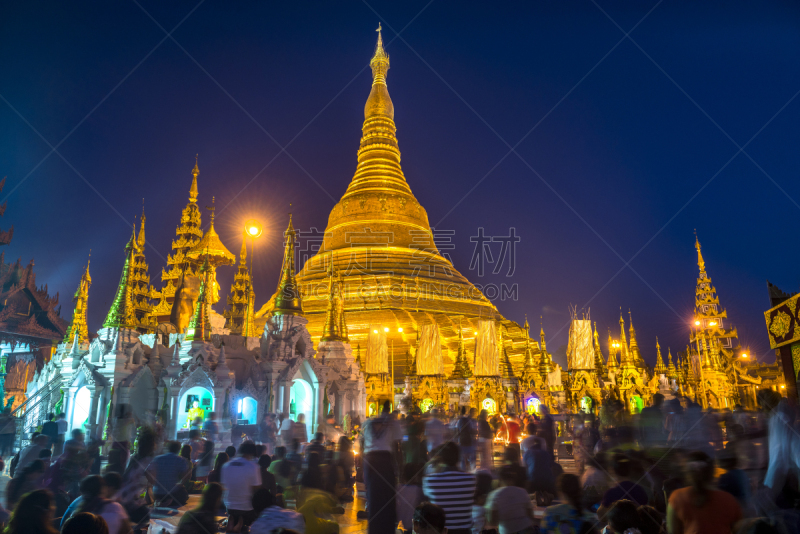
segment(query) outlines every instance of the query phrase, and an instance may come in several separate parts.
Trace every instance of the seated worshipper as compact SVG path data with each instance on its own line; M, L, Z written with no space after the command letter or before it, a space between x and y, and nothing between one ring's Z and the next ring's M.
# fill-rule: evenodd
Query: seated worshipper
M229 459L235 458L236 454L236 447L232 446L228 446L227 448L226 446L225 452L228 456Z
M646 491L644 488L630 479L632 468L631 462L629 458L623 454L618 453L614 455L612 462L612 468L617 484L608 490L603 496L598 512L598 517L603 518L610 507L618 500L627 499L632 501L638 506L649 504Z
M191 465L186 459L179 455L181 448L180 442L174 441L168 444L167 448L168 452L154 458L147 468L148 477L153 481L153 491L156 504L160 506L172 506L176 507L183 506L188 500L188 493L183 484L191 474Z
M730 534L735 523L743 517L739 503L732 495L725 491L713 489L714 461L704 452L697 451L688 454L686 466L686 478L691 486L675 490L670 496L667 511L667 527L669 533L696 534Z
M50 467L51 463L52 455L52 451L48 448L43 448L39 453L38 459L42 461L46 469Z
M326 449L324 445L323 446L324 437L323 433L317 432L315 435L314 440L305 448L304 452L307 459L311 453L316 453L320 454L320 457L324 457Z
M7 484L6 491L7 506L8 510L13 510L18 501L26 494L32 491L43 488L43 479L45 472L45 467L41 460L36 459L24 468L17 471L16 476Z
M91 513L103 517L108 525L109 534L127 534L131 530L127 514L120 503L106 498L106 488L104 478L98 475L90 475L81 481L80 487L81 495L69 507L62 518L62 527L73 514L82 513Z
M445 534L454 532L446 528L446 515L445 511L442 507L429 502L425 502L416 507L414 513L413 522L414 528L413 532L416 534Z
M216 457L213 469L209 472L208 479L208 483L215 482L219 483L221 475L221 468L229 459L228 453L223 452L219 452Z
M474 498L476 483L475 475L458 470L459 454L458 446L453 442L446 442L439 451L438 461L441 465L442 470L425 476L423 480L423 492L429 498L431 503L441 506L444 510L446 518L446 526L449 532L468 533L472 525L472 506ZM513 469L508 469L509 476Z
M221 472L221 483L224 489L223 500L228 510L229 516L229 523L235 525L239 522L240 518L245 526L251 525L256 518L252 503L252 496L262 483L259 466L253 461L256 450L255 444L249 440L245 440L239 447L238 455L223 465Z
M81 512L73 515L61 528L61 534L109 534L109 528L107 523L103 517L95 514L85 512Z
M54 502L52 494L43 488L31 492L23 496L14 510L3 534L59 534L53 526L53 512Z
M540 528L541 534L549 533L558 534L562 532L583 532L587 531L585 527L593 525L596 521L595 515L583 508L582 490L580 480L575 474L562 474L558 479L556 485L559 499L563 504L547 507Z
M291 480L293 476L293 464L285 459L286 453L286 447L280 446L275 448L275 456L268 469L269 472L275 476L276 483L278 487L278 493L281 493L292 485Z
M217 519L217 513L222 499L223 489L220 484L212 482L206 486L203 491L201 501L197 507L184 513L178 524L177 534L213 534L219 530Z
M297 511L301 513L305 519L306 534L335 534L339 532L338 522L327 518L334 513L343 513L343 510L338 508L338 501L329 493L323 490L323 477L320 467L320 456L314 452L309 458L308 468L300 479L300 488L297 498Z
M126 465L122 461L124 455L127 455L120 449L111 449L108 453L108 462L106 466L103 471L105 473L111 472L115 472L120 474L124 473L126 469Z
M282 508L278 506L274 496L262 488L256 491L253 497L253 504L254 510L260 510L258 517L253 523L250 528L250 534L272 534L280 529L292 529L300 533L305 533L306 529L304 516L300 513Z
M198 458L195 469L195 474L197 481L204 484L208 481L208 476L212 468L214 449L215 446L213 442L205 439L202 443L202 452Z
M517 471L509 464L500 468L499 477L501 486L489 494L486 504L486 519L489 524L498 525L500 534L533 533L534 521L533 506L530 496L523 486L518 485Z
M271 460L270 456L266 454L262 454L258 459L258 463L260 470L262 482L261 487L266 489L274 495L277 495L277 485L275 476L268 471L271 464Z
M147 469L153 459L157 435L152 428L145 427L139 434L136 444L136 451L131 457L122 479L122 486L115 496L125 509L130 519L136 526L148 522L151 510L149 502L144 496L151 496L152 480L148 479Z
M406 533L410 532L413 528L412 522L414 511L419 504L423 501L423 496L421 484L421 475L423 468L422 464L412 463L408 463L403 466L401 480L401 484L397 490L396 506L397 512L397 519L403 524L403 528Z
M581 480L584 496L584 502L589 506L599 503L605 493L609 488L609 478L604 463L605 456L602 452L587 458L585 469L581 476Z
M509 466L516 472L517 480L517 485L524 485L527 478L526 469L520 464L520 451L519 444L511 444L503 451L503 466Z
M354 487L355 479L354 475L355 467L355 456L352 449L352 443L347 436L340 436L338 443L338 450L335 454L335 459L332 465L336 468L337 489L336 493L342 503L354 501Z
M608 511L605 518L608 524L602 533L606 534L641 534L640 528L641 524L636 503L626 499L622 499L615 502Z

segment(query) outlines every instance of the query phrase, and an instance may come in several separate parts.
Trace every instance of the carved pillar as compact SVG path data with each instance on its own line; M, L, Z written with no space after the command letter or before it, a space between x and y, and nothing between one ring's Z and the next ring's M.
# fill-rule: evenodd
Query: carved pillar
M174 440L177 435L177 428L179 395L179 391L172 388L168 388L169 402L169 419L167 427L167 439Z
M68 414L68 428L70 432L73 429L74 425L74 411L75 397L79 388L74 386L68 388L67 399L68 397L68 405L69 409L66 413Z
M290 396L291 392L292 380L285 380L283 383L283 401L281 409L285 417L289 417L290 413Z
M324 422L326 416L324 406L324 402L326 386L326 382L323 380L318 383L318 394L317 411L316 424L315 426L317 432L320 428L320 424Z
M98 411L99 401L99 396L102 391L102 386L96 385L88 385L87 388L90 392L91 396L91 400L89 414L89 420L88 437L96 438L97 436L96 430L97 430Z

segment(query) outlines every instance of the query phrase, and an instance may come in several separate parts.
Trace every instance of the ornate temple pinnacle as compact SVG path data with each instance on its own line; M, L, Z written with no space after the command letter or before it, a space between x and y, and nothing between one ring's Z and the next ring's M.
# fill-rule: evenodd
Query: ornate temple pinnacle
M193 178L189 194L189 201L192 203L196 203L198 195L197 178L199 174L199 169L197 161L198 157L196 155L196 163L192 171Z
M373 57L369 63L373 73L373 84L386 83L386 74L390 66L389 56L385 52L382 39L382 29L380 23L377 31L378 33L378 38Z
M698 266L701 272L705 272L705 264L704 260L702 256L701 247L695 230L695 239L696 237L695 247L697 251L698 259Z
M247 249L246 245L247 237L247 231L245 228L243 231L243 237L242 246L240 251L239 264L244 266L247 256Z
M302 307L301 296L295 278L295 271L294 256L296 237L296 233L293 227L291 214L289 214L289 223L285 234L286 238L284 256L282 266L281 275L275 297L275 303L273 311L274 315L302 315Z

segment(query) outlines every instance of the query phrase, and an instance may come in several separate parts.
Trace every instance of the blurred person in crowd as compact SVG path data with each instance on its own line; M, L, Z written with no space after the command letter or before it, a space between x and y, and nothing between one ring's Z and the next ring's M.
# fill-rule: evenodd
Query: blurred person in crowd
M459 447L453 442L447 442L441 447L437 459L441 466L441 471L426 475L423 480L423 491L433 504L437 504L444 509L446 516L446 527L451 534L469 534L472 525L471 510L474 498L476 483L475 475L459 470Z
M541 522L541 534L549 533L558 534L562 532L582 532L586 530L587 522L590 526L595 522L594 515L584 508L581 482L577 476L572 474L563 474L557 479L556 487L559 499L563 504L546 507L544 518Z
M489 524L498 525L500 534L508 534L526 533L534 534L534 519L533 506L529 495L523 485L518 485L517 472L510 465L502 466L499 472L500 487L489 494L485 507L487 511L486 518Z

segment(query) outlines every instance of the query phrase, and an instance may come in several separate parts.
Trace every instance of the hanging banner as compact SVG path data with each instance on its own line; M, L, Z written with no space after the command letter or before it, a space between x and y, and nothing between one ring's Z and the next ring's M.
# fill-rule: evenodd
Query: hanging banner
M475 370L474 373L477 376L499 376L499 358L498 347L495 324L494 320L481 320L478 324L478 329Z
M586 370L595 368L594 357L593 335L591 325L591 321L587 319L573 319L570 326L567 354L568 358L568 370L577 369Z
M416 356L416 370L418 375L443 375L443 366L440 339L438 325L434 323L422 325L420 332L420 338Z
M378 327L371 327L369 332L366 359L366 373L371 374L388 373L388 348L385 334L382 328Z

